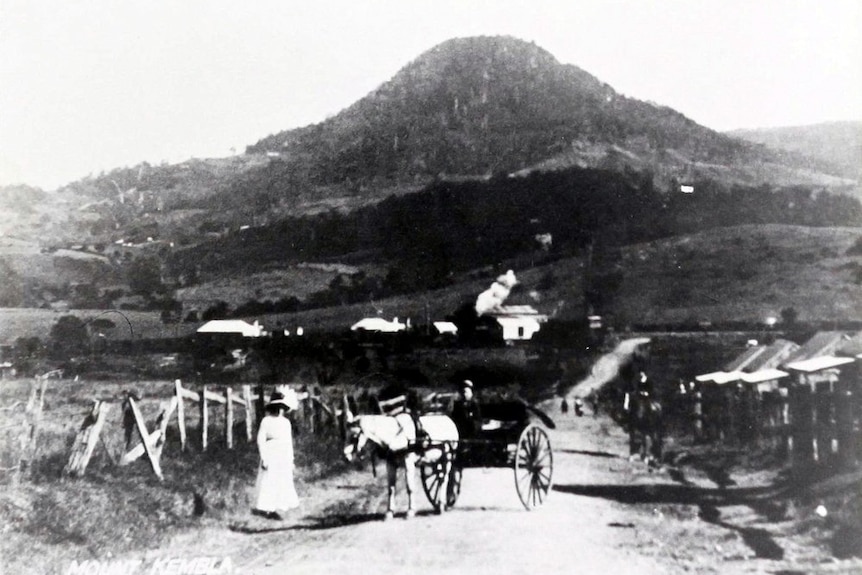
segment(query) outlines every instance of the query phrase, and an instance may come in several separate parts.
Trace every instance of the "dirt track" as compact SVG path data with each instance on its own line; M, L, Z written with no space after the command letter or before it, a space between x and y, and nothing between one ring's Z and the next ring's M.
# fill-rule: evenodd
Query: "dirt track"
M331 573L341 571L359 573L571 573L573 568L591 572L632 574L682 572L672 566L637 552L638 531L632 527L631 511L603 499L567 494L569 487L594 483L596 467L631 466L619 453L598 452L596 443L584 441L586 429L606 427L606 420L556 415L560 425L551 435L555 458L554 480L557 485L545 507L531 513L524 510L516 494L511 469L466 469L461 497L453 510L441 516L433 515L423 493L417 494L418 515L410 520L400 517L388 522L381 521L385 503L383 473L374 479L369 471L357 472L313 486L305 492L303 509L283 523L247 518L220 532L187 536L175 541L174 550L160 549L159 557L195 547L197 554L230 555L239 572L246 573ZM399 504L406 505L405 492L399 483ZM626 445L622 436L616 438L621 446Z
M694 573L772 573L797 567L801 560L815 568L804 572L854 572L860 565L810 565L818 559L805 550L788 547L780 560L757 557L760 552L745 535L753 519L738 507L722 506L722 521L702 520L698 498L711 502L719 491L701 477L692 476L683 487L665 472L652 473L641 463L627 461L627 440L618 427L603 417L565 415L553 411L559 427L550 433L555 455L554 486L547 504L535 512L526 512L518 501L510 469L466 469L461 497L454 509L442 516L433 515L423 493L417 495L419 515L409 520L400 517L388 522L382 521L385 504L383 473L374 478L369 470L353 472L302 489L303 508L281 523L245 516L222 528L212 528L177 538L170 547L153 551L150 557L181 556L230 556L237 573L251 574L348 572L355 573L597 573L643 574ZM404 491L399 490L399 505L405 506Z
M404 573L617 573L621 574L726 573L859 573L862 567L860 560L835 562L809 542L788 536L793 527L779 517L767 518L771 477L764 475L735 476L736 486L721 489L701 474L680 468L651 472L643 463L627 461L627 438L619 427L604 416L561 414L556 404L544 406L557 423L557 430L549 431L554 451L554 486L545 507L531 513L524 510L517 497L511 469L466 469L461 496L455 508L442 516L433 515L423 493L417 493L418 516L382 522L385 503L383 469L375 479L367 468L301 488L302 508L280 523L243 515L223 527L211 528L179 537L168 547L153 551L148 558L171 556L230 556L237 573L250 574L351 572L387 574ZM399 481L399 505L406 506L403 483Z

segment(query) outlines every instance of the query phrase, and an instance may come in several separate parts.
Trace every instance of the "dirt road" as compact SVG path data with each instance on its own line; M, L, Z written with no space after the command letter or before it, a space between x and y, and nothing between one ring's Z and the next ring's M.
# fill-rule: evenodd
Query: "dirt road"
M456 507L442 516L434 515L422 492L417 495L418 515L410 520L400 517L388 522L381 521L385 506L383 473L374 479L369 471L352 473L307 488L303 507L296 515L280 523L261 519L241 518L226 529L184 536L174 541L172 548L159 550L154 556L179 555L193 548L198 555L229 555L239 573L353 573L569 573L573 571L631 574L683 572L678 567L637 551L638 531L633 525L632 511L604 499L566 493L569 487L595 483L595 469L630 465L620 453L599 452L600 446L586 438L609 427L604 419L578 418L556 414L558 429L550 432L555 458L554 480L557 485L546 505L533 513L524 510L516 494L511 469L467 469L464 474L462 492ZM399 483L399 505L406 506L405 492ZM626 444L624 437L614 437L620 448Z
M226 525L188 533L144 557L148 562L170 556L229 556L238 573L251 574L350 572L359 574L442 573L613 573L618 574L731 573L859 573L862 563L858 560L835 562L810 543L783 536L789 527L776 518L767 521L763 515L768 499L745 499L751 493L768 495L768 485L747 483L766 479L738 477L738 486L719 490L709 479L688 470L686 478L670 471L650 472L643 463L627 461L627 438L616 425L601 416L576 417L549 408L558 425L550 434L554 452L554 486L546 505L535 512L524 511L517 497L511 471L504 469L466 469L461 497L454 509L441 516L433 515L423 493L417 495L419 515L383 522L385 477L357 471L301 488L302 508L281 523L243 515ZM399 490L399 504L405 506L404 491Z
M383 522L385 479L383 469L375 479L368 470L351 472L310 485L300 486L303 508L280 523L244 515L225 524L177 537L170 546L152 551L146 559L195 555L230 557L237 573L252 574L349 572L358 574L523 573L535 574L606 573L624 574L725 573L859 573L862 561L833 561L811 542L793 536L793 528L769 504L771 477L764 475L737 476L733 488L719 487L693 469L674 468L651 472L643 463L628 461L627 438L619 427L603 416L562 414L556 404L545 404L546 411L557 421L557 429L549 431L554 453L554 485L547 503L537 511L525 512L517 497L512 472L507 469L466 469L461 496L455 508L442 516L433 515L422 492L417 494L418 516ZM608 358L584 385L597 385L615 366ZM403 482L399 481L399 505L406 506ZM618 357L634 347L612 351Z

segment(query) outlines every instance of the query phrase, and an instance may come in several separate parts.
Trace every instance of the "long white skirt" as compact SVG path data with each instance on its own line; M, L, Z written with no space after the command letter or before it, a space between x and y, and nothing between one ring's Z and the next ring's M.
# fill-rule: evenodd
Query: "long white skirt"
M265 457L268 465L267 470L259 466L255 487L253 508L265 512L282 511L299 507L299 499L295 487L293 474L294 468L292 457L292 446L286 445L287 441L271 440L265 443L267 453Z

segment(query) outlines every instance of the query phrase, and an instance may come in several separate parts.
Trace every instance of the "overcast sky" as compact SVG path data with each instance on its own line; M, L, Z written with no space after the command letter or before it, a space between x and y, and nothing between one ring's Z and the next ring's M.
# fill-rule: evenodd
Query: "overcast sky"
M233 0L0 0L0 184L25 183L51 189L92 173L146 161L153 163L229 155L269 134L323 120L367 94L424 51L452 37L506 34L537 43L563 62L579 66L628 96L669 106L702 124L718 130L807 124L837 120L862 120L862 0L427 0L306 0L260 0L244 3Z

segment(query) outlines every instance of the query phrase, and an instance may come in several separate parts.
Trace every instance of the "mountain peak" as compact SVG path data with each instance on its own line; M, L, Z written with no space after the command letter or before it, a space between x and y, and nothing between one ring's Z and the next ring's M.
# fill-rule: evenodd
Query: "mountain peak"
M418 182L442 175L473 176L558 169L571 166L647 170L666 181L702 176L740 183L762 181L763 162L781 162L781 157L738 139L723 135L700 125L672 109L626 97L577 66L560 63L551 53L531 42L508 36L477 36L446 40L421 54L367 96L322 123L270 136L247 148L250 153L276 152L288 166L286 173L308 175L311 185L339 185L346 182Z

